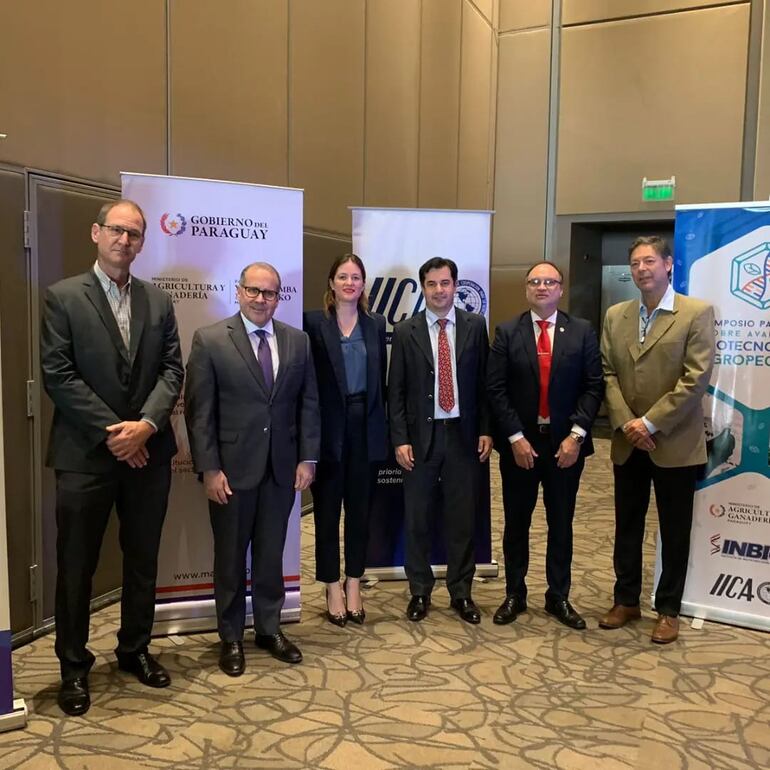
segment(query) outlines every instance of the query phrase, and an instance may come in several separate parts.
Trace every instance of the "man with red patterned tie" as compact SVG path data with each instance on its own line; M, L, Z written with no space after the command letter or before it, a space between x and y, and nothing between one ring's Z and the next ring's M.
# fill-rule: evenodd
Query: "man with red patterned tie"
M590 430L605 392L597 336L588 322L558 310L564 276L552 262L541 262L531 267L526 276L526 295L530 310L498 327L488 362L488 395L499 445L505 521L503 544L506 578L506 597L492 619L497 624L508 624L527 608L525 579L529 562L529 527L541 483L548 527L545 610L567 626L581 631L586 624L569 602L572 553L572 524L576 498L585 457L593 453Z
M404 471L405 533L405 568L412 596L407 609L408 620L419 621L426 617L435 580L431 567L430 509L437 492L441 492L447 556L446 582L452 606L466 623L480 623L480 613L471 596L472 579L475 571L474 550L476 491L480 463L486 462L492 449L485 384L488 349L488 336L484 317L454 307L458 268L452 260L434 256L419 268L419 277L427 309L396 325L393 335L388 388L390 427L397 461Z

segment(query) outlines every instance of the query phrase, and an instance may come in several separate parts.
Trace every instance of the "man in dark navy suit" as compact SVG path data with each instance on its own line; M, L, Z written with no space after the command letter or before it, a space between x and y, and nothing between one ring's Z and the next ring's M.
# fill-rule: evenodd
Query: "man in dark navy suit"
M404 469L405 532L405 568L412 596L407 609L408 620L420 621L427 615L434 578L430 563L430 511L432 500L440 487L443 498L443 521L446 534L447 556L446 582L452 606L466 623L480 623L480 612L470 596L475 567L474 556L475 494L480 464L487 461L492 448L485 385L488 339L485 318L455 307L454 300L457 283L457 266L452 260L434 257L420 267L419 276L427 309L395 326L388 384L388 399L391 435L399 465Z
M511 623L526 607L527 588L525 582L529 561L529 527L541 483L548 526L546 611L571 628L584 629L586 624L568 601L571 580L572 528L576 497L585 457L593 453L590 430L602 400L604 389L601 362L596 334L588 322L557 310L562 293L563 274L553 263L543 262L534 265L526 275L526 295L530 309L512 320L498 326L488 363L488 395L498 434L505 520L503 543L506 577L506 598L493 617L495 624Z

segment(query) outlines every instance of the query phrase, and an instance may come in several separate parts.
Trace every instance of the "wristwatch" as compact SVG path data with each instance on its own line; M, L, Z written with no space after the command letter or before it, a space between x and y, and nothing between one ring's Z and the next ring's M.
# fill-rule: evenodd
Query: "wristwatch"
M574 439L576 443L580 445L584 443L585 438L586 437L575 431L571 431L569 435Z

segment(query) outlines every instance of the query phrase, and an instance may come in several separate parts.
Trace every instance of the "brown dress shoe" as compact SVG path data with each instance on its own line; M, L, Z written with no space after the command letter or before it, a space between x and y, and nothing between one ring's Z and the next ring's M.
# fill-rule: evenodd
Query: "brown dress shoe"
M658 644L667 644L677 640L679 631L679 618L676 616L671 616L659 614L656 624L651 637L651 641Z
M619 629L628 623L641 617L640 606L628 606L619 604L615 604L599 621L599 627L603 629Z

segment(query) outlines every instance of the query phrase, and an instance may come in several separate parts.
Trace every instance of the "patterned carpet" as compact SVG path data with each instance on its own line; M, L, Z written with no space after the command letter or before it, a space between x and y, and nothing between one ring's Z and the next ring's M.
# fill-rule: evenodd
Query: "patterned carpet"
M653 614L629 628L611 632L597 630L597 619L611 600L612 487L607 441L598 441L598 455L586 466L576 519L572 602L585 616L590 628L580 634L558 624L542 611L544 539L542 509L535 515L529 612L507 627L494 626L490 619L504 592L502 578L477 584L474 595L484 614L480 627L463 624L449 609L445 587L437 587L429 619L417 625L403 619L407 596L405 584L380 582L366 592L367 625L338 629L323 620L322 588L312 582L313 525L310 516L303 521L303 622L285 629L306 655L302 666L286 667L249 643L246 675L236 680L218 672L216 635L200 634L157 640L152 647L174 676L170 689L151 691L117 670L112 653L118 608L110 607L93 617L92 646L98 660L90 678L93 706L85 718L63 718L56 705L57 664L50 635L14 652L17 696L24 697L31 712L28 729L0 735L0 768L86 768L114 770L145 768L322 768L330 770L376 770L390 768L530 768L745 769L770 767L770 635L709 623L698 631L685 624L679 643L662 649L649 643ZM493 554L500 560L501 505L496 467L493 476ZM645 591L651 583L652 531L647 543Z

